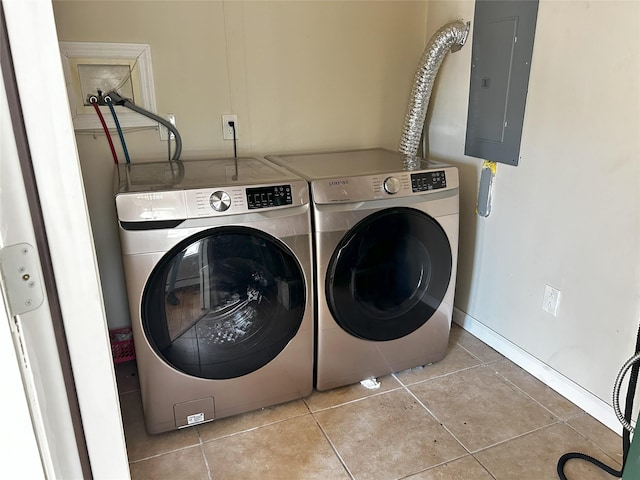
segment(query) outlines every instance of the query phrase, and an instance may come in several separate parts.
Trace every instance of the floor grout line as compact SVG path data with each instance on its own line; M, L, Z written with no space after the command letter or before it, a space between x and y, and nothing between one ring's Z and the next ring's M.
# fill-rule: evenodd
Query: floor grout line
M402 476L398 480L407 478L465 458L470 456L493 480L497 477L475 456L488 450L514 441L552 427L563 424L585 441L591 445L607 459L615 465L621 464L603 448L596 438L591 439L572 426L568 422L588 413L582 411L563 418L536 398L525 389L521 387L495 368L495 364L504 359L511 361L505 357L486 361L481 358L482 354L475 354L463 345L452 341L449 348L454 345L460 348L477 360L479 364L460 368L412 383L405 383L399 377L400 372L389 375L399 384L387 390L370 393L361 397L313 410L308 401L309 397L300 399L308 411L253 427L226 434L209 440L205 440L199 427L196 427L198 442L128 462L132 465L199 446L205 466L208 480L213 480L213 474L205 453L205 444L235 436L309 415L318 427L338 460L351 480L356 479L346 462L329 436L316 417L316 414L381 396L404 390L461 446L465 454L431 466L408 475ZM487 367L501 381L510 386L550 414L553 419L549 423L512 437L478 449L473 451L464 444L412 391L411 387L427 382L444 378L474 369L479 367ZM138 394L139 388L119 392L119 397Z
M454 342L454 344L458 346L464 350L469 354L479 361L483 365L490 365L499 361L505 358L507 358L499 354L502 358L493 359L489 361L487 361L483 360L480 356L474 353L468 348L464 345L460 343Z
M410 473L399 478L396 480L402 480L410 478L414 476L434 469L451 463L468 457L472 457L473 456L469 453L463 455L441 462L422 469L415 472Z
M484 465L485 464L481 462L480 459L476 458L474 454L471 454L471 456L482 468L493 480L496 480L497 478L489 469L488 467Z
M303 417L312 413L307 411L306 413L296 414L288 417L259 425L241 430L222 435L218 437L207 440L202 440L203 444L209 443L224 439L233 437L238 435L252 432L260 429L266 427L275 425L297 418ZM198 431L199 436L201 431Z
M494 370L493 373L501 379L527 397L552 415L559 420L565 422L567 419L561 417L545 405L538 400L525 390L516 384L504 375L499 372Z
M452 371L437 375L421 380L411 383L405 383L400 380L396 375L403 372L399 372L392 374L400 383L404 387L415 386L427 382L438 379L446 378L446 377L477 368L487 366L484 364L479 364L465 367Z
M196 428L196 430L200 444L200 449L203 459L207 472L208 480L213 480L210 467L205 453L204 450L204 443L201 434L200 430Z
M315 410L311 410L311 406L307 405L311 414L315 413L329 410L343 406L355 403L371 398L402 389L405 386L401 383L396 387L390 389L378 392L368 395L336 404L326 407L319 408Z
M439 419L436 414L429 409L407 386L405 389L414 400L425 409L425 410L440 426L444 428L447 433L449 433L468 454L472 453L453 432L446 426L444 422Z
M498 446L503 445L510 442L540 431L550 427L565 423L559 419L558 420L549 424L538 427L531 430L514 436L504 440L499 441L493 444L489 445L470 452L472 456Z
M313 413L312 411L311 414L312 418L318 427L329 444L335 455L351 479L355 480L355 477L347 465L346 462L340 454L337 448L327 433Z
M614 462L619 469L622 465L622 445L621 446L621 454L620 452L621 461L614 458L598 444L583 434L571 425L565 420L565 425L573 431L579 436L599 450L599 451L613 462ZM619 442L622 444L622 438Z
M195 444L189 445L174 449L165 451L152 455L134 460L129 460L129 464L139 463L145 461L157 458L161 456L186 450L197 447L201 444L196 443Z

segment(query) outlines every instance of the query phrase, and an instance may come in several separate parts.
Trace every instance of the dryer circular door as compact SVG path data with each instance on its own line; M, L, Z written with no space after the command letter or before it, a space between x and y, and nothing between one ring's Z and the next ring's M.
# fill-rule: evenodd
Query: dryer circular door
M293 253L279 240L258 230L244 227L230 226L206 230L184 240L169 251L154 268L145 287L142 299L141 312L143 331L152 348L167 364L188 375L208 379L226 379L238 377L255 371L273 360L297 333L303 320L306 294L303 272Z
M348 231L335 250L328 266L325 289L327 302L334 319L342 329L354 336L368 340L381 341L394 340L405 336L418 329L429 320L442 302L450 282L452 270L452 255L450 243L445 232L435 219L420 211L408 208L398 207L381 210L367 217Z

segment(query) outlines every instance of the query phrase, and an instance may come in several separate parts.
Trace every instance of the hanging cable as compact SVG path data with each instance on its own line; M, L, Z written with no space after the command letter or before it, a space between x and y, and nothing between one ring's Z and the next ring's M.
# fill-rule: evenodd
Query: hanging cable
M234 121L230 121L228 122L232 129L233 133L233 142L234 154L234 158L237 158L237 139L235 126L235 122Z
M111 97L108 95L104 97L105 104L107 103L115 123L117 130L122 146L125 157L126 163L129 164L131 163L128 151L122 130L112 102Z
M114 91L108 93L112 100L117 105L122 105L159 123L166 127L174 135L175 141L175 149L172 160L175 161L179 161L182 148L182 141L179 133L174 125L170 122L155 114L135 105L130 101L124 98Z
M115 164L118 165L118 160L116 152L110 134L103 116L99 108L98 103L98 98L92 95L89 99L90 102L94 107L99 118L106 136L112 153L113 159Z
M235 122L233 121L229 121L228 123L231 128L232 128L233 134L234 159L235 170L235 174L233 176L232 180L237 180L238 178L238 167L237 148L236 144L237 139L235 126Z

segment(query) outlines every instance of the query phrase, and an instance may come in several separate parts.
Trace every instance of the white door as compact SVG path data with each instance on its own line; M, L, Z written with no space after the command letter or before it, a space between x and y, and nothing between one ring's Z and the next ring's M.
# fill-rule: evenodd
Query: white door
M0 364L2 368L3 395L0 396L0 410L11 413L5 417L7 422L3 429L11 435L6 434L0 435L0 462L4 474L9 478L22 478L37 479L44 478L43 466L40 459L37 441L30 415L27 396L23 387L21 371L12 340L10 325L10 319L5 309L4 297L0 296Z
M48 478L82 478L78 442L84 443L84 438L75 438L70 402L76 402L75 394L69 395L66 390L59 353L67 354L57 344L41 267L38 257L39 253L19 158L15 133L19 129L12 123L5 84L3 81L0 90L1 157L0 176L0 263L2 274L3 303L8 313L8 324L15 347L14 358L21 371L25 393L31 412L33 432L40 448L42 466ZM3 63L3 78L7 72L7 66ZM55 452L48 444L55 440ZM79 418L76 423L81 427Z
M26 437L25 444L38 445L39 461L33 461L33 447L26 460L19 455L4 462L5 449L1 453L0 478L32 478L25 470L31 467L48 478L94 478L127 479L129 473L117 392L95 255L63 75L51 2L47 0L0 0L6 27L2 55L3 88L0 94L1 151L0 162L0 245L4 254L3 265L11 264L22 251L30 260L26 281L42 291L42 302L35 293L25 309L25 300L15 301L11 294L13 287L4 288L0 317L0 349L11 339L17 348L10 351L15 361L8 366L21 372L23 388L13 382L10 396L24 413L24 398L31 418L28 425L24 416L15 418ZM2 282L10 285L13 271L10 267ZM20 468L18 477L9 468L17 463ZM15 415L13 410L2 410L6 417ZM15 74L13 81L7 79L7 73ZM64 369L66 359L71 369ZM13 441L13 430L7 441ZM16 103L20 112L16 118Z

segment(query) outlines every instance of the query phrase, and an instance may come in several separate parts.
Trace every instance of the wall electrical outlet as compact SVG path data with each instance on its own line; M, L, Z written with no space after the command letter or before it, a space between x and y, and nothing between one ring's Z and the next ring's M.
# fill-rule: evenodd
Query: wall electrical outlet
M551 314L555 317L557 317L561 294L561 291L549 285L545 285L545 288L543 298L542 309L547 312Z
M222 115L222 122L223 140L234 140L234 130L229 124L230 121L234 122L235 130L235 139L239 138L238 130L238 126L237 115Z
M159 132L161 141L167 141L169 134L171 140L175 140L175 135L171 132L164 126L161 124L159 124ZM175 115L172 113L168 113L163 117L167 120L173 125L175 126L176 122Z

